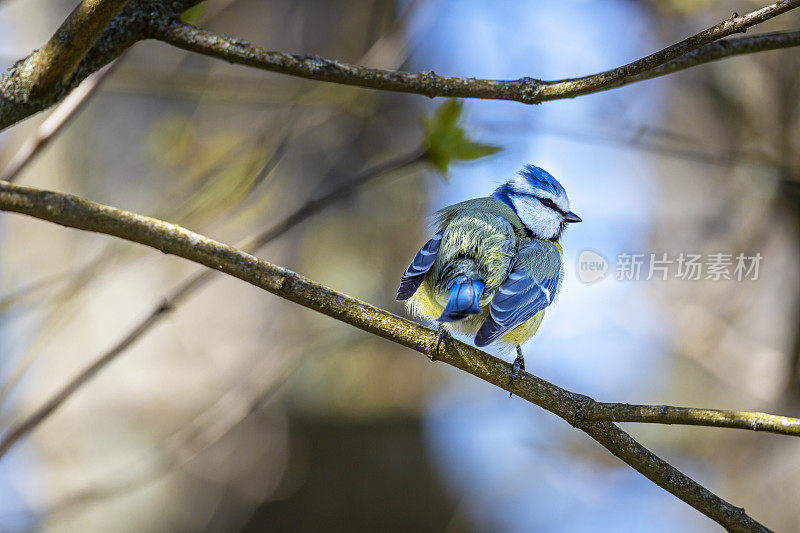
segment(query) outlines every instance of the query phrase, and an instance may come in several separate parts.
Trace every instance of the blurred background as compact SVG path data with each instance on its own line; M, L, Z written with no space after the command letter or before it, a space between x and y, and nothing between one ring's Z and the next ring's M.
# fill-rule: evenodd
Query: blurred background
M714 531L717 525L643 478L563 420L468 375L226 277L218 276L195 291L0 460L0 531L103 531L420 530L431 531ZM488 193L527 162L542 166L562 181L584 223L570 227L564 239L567 276L560 298L524 351L529 372L599 400L800 414L799 211L800 57L791 49L735 58L610 91L536 106L490 101L465 101L462 125L470 138L503 148L495 155L452 165L445 176L426 164L410 163L379 177L257 251L259 256L370 303L404 315L394 296L399 276L430 232L430 216L438 207ZM268 229L304 202L373 167L417 152L424 136L421 123L442 101L312 82L231 65L147 41L125 53L92 101L23 174L20 183L67 192L177 223L230 244ZM591 73L626 63L729 17L762 7L763 1L681 0L530 1L380 0L214 0L187 14L192 21L272 49L329 57L376 67L492 78L564 78ZM0 223L0 431L5 431L111 348L198 267L149 249L4 213ZM689 475L777 531L800 530L800 449L791 437L733 430L625 424L634 437ZM762 254L758 280L618 280L614 268L619 254ZM60 0L0 0L0 62L4 68L46 41L76 2ZM41 115L0 134L0 163L6 162L42 121ZM610 263L606 278L583 284L577 275L578 256L589 249ZM800 15L792 12L747 33L797 27Z

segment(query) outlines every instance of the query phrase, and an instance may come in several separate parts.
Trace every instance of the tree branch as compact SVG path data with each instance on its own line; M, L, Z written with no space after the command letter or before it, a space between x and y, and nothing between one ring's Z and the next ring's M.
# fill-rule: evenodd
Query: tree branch
M60 29L47 44L48 54L41 55L37 52L16 64L0 77L0 131L11 125L60 101L85 78L115 58L140 39L155 38L184 49L233 62L275 72L311 79L377 89L419 94L431 97L439 96L507 100L532 104L593 93L652 78L735 55L799 46L800 32L774 33L715 42L800 6L800 0L782 0L743 16L735 16L689 38L646 57L607 71L578 78L548 81L527 77L514 80L494 80L440 76L432 72L412 73L368 68L314 56L301 56L254 47L245 41L224 35L220 36L179 21L178 15L202 0L129 0L90 48L81 52L79 64L73 66L76 50L60 45ZM80 48L98 36L94 33L112 6L123 5L123 0L85 0L61 27L73 31L76 21L83 20L92 31L79 38Z
M758 412L732 411L724 410L678 407L663 405L636 405L616 403L592 402L585 406L583 416L588 420L598 421L631 422L688 425L743 429L755 431L762 431L793 436L800 436L800 419L781 416Z
M19 98L24 100L40 98L54 91L56 86L66 81L76 69L79 63L112 20L128 0L82 0L45 45L14 66L18 73L14 81L14 90Z
M112 63L90 76L65 98L39 126L33 135L26 139L7 164L0 172L0 181L15 182L19 175L37 155L40 151L44 149L57 134L91 98L95 93L104 79L112 72L116 63Z
M0 76L0 131L59 102L86 78L119 56L128 48L138 41L148 38L154 29L202 0L131 0L126 3L122 0L83 0L82 4L75 10L45 46L55 43L43 57L37 52L17 62ZM73 43L82 45L73 47L63 43L64 54L55 53L62 48L57 44L65 37ZM112 7L118 11L109 24L105 17ZM85 21L92 32L73 24L79 20ZM78 65L72 64L79 48ZM82 47L87 41L90 46L86 50ZM79 34L73 39L72 30ZM97 6L93 10L85 6Z
M130 347L177 307L211 280L215 274L214 270L202 269L187 278L174 289L161 301L156 304L151 312L131 329L124 337L109 350L93 361L24 419L14 424L4 433L0 443L0 459L19 441L34 430L89 381ZM309 200L272 227L237 244L236 248L249 252L255 251L276 239L326 207L380 176L424 160L424 153L417 151L398 157L365 170L349 181L323 195Z
M432 72L413 73L370 68L315 56L304 56L263 49L235 37L219 35L175 19L154 32L153 37L177 47L228 61L269 71L316 80L376 89L419 94L431 97L453 97L508 100L531 104L588 94L663 75L729 56L800 45L800 32L768 34L730 40L726 45L714 42L800 6L800 0L777 2L747 15L733 17L691 37L646 57L613 69L584 77L552 81L545 81L527 77L516 80L496 80L439 76Z
M613 88L666 75L702 64L740 55L800 46L800 31L780 31L760 34L748 37L742 37L715 41L666 63L660 66L628 78L607 88Z
M88 201L71 195L41 190L0 182L0 209L24 214L68 227L110 235L135 242L188 259L240 279L281 297L427 355L435 351L436 333L418 324L335 291L282 267L274 265L241 251L170 223ZM770 531L739 509L717 496L652 453L611 422L591 421L585 418L586 405L593 401L584 395L574 393L527 373L507 386L512 365L454 339L445 339L439 360L513 393L555 414L590 436L618 457L652 481L731 531Z

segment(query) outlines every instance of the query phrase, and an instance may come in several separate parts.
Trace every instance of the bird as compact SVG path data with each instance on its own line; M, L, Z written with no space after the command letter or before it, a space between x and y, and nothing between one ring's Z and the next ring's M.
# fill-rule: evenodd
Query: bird
M434 217L437 232L421 248L403 273L396 296L397 301L405 301L411 314L436 321L438 325L434 361L438 356L441 339L451 333L473 336L475 346L483 347L495 341L516 352L508 385L526 368L521 345L533 336L540 326L545 310L556 298L564 278L563 251L559 241L567 225L583 221L571 208L565 189L550 173L535 165L525 165L523 169L494 190L491 196L472 199L440 209Z

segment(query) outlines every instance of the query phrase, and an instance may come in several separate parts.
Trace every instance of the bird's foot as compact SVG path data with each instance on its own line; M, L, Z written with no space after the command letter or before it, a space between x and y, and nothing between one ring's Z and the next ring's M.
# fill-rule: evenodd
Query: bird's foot
M439 358L439 353L441 344L444 338L450 336L444 325L440 323L437 330L436 343L434 352L432 354L428 354L428 358L433 362L437 361Z
M520 346L516 347L517 354L515 359L512 365L512 371L511 376L506 386L510 386L513 381L518 377L521 370L524 371L525 369L525 364L523 356L521 350ZM514 395L510 392L510 396Z

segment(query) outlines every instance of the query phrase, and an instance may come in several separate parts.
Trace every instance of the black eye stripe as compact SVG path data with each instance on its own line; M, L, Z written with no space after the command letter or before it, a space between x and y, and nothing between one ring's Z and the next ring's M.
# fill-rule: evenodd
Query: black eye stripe
M515 194L519 196L524 196L537 199L541 204L547 207L556 211L562 215L566 215L566 213L555 204L551 199L547 198L542 198L538 196L528 193L516 192L515 190Z

